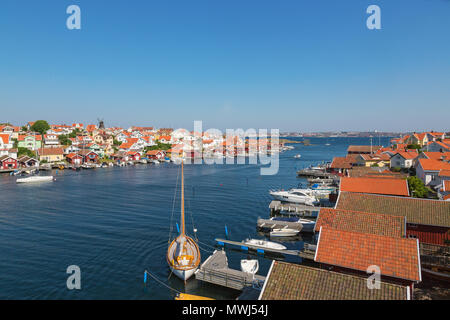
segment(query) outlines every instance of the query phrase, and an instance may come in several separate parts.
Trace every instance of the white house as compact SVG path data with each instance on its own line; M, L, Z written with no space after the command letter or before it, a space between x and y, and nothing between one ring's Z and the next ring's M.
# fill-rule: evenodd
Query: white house
M450 170L450 163L443 161L431 159L418 159L416 166L416 176L423 181L425 185L436 186L441 183L441 179L439 176L441 170Z
M418 154L417 153L409 152L399 152L395 154L390 158L390 168L398 167L401 168L411 168L414 164L415 160L418 156Z

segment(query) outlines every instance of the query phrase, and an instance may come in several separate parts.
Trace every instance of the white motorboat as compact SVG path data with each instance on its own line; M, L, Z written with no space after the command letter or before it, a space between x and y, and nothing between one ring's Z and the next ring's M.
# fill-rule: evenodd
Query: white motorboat
M287 228L275 228L270 232L270 236L273 237L289 237L296 236L299 232L298 230Z
M261 247L271 249L284 250L288 249L286 247L278 243L270 241L257 239L245 239L247 240L243 241L244 244L253 245Z
M155 164L159 164L161 163L157 160L153 160L153 163Z
M16 183L30 183L41 182L45 182L54 181L53 176L32 176L30 177L16 179Z
M293 157L297 159L301 158L301 156L302 155L298 154Z
M145 159L141 159L140 162L142 164L147 164L147 160Z
M259 264L258 260L254 259L243 259L240 264L241 268L241 271L252 274L256 274L259 269Z
M314 230L315 225L315 221L305 219L296 217L273 217L269 220L275 221L297 223L302 225L302 227L301 231L304 232L313 232Z
M310 205L314 205L315 202L317 202L317 198L306 189L291 189L287 191L282 190L280 191L271 191L269 192L272 197L276 200L287 202L302 204Z

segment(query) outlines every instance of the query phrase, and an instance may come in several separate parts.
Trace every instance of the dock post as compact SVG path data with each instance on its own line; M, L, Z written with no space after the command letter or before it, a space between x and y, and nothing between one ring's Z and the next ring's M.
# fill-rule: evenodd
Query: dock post
M226 224L225 227L225 231L226 239L230 239L228 237L228 230Z

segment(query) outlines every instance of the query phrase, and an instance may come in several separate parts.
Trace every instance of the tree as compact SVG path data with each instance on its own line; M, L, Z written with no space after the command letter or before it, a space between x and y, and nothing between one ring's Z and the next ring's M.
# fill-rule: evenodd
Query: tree
M61 145L72 145L72 141L69 139L67 135L60 135L59 134L58 139Z
M77 128L76 128L67 136L70 138L74 138L79 134L82 132Z
M414 176L411 176L407 178L410 191L410 192L413 197L420 198L426 198L428 195L428 191L429 191L424 184L418 177Z
M113 144L114 146L118 146L122 144L121 142L115 139L113 139Z
M28 130L27 126L22 126L21 129L21 131L26 132L28 132Z
M42 136L48 129L49 131L50 127L47 121L43 120L37 120L31 127L32 130L36 132L39 132Z
M23 155L25 155L32 158L36 157L35 153L32 151L28 149L23 147L19 147L18 150L17 156L19 157Z
M158 142L157 143L157 144L153 146L147 147L146 147L144 151L146 152L150 150L167 150L171 148L173 146L170 144L165 144Z

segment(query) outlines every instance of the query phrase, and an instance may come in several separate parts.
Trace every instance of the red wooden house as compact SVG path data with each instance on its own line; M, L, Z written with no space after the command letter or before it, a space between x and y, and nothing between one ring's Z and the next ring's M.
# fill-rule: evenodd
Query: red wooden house
M79 150L81 151L77 154L79 155L83 158L82 163L94 163L98 162L99 156L96 152L86 149L82 149L84 150Z
M66 156L66 160L71 164L76 165L81 165L83 162L83 156L80 155L75 153L70 153Z
M148 151L147 151L146 155L148 158L149 159L163 159L166 155L165 151L163 150L150 150Z
M129 151L127 152L128 158L131 161L139 161L141 158L141 156L139 152L135 151Z
M17 160L7 155L4 155L0 157L0 169L2 170L6 170L17 169L18 166L17 161Z

